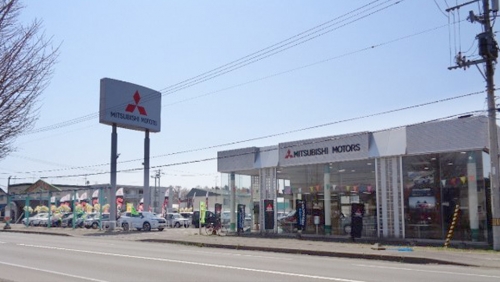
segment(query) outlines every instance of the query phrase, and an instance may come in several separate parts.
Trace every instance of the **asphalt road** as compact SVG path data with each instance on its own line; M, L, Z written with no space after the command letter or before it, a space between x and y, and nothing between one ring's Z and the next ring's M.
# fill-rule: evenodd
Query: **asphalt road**
M66 237L35 234L0 233L0 281L130 281L253 281L342 281L346 282L363 281L454 281L500 281L500 269L479 268L436 265L420 265L378 261L374 261L273 253L205 248L179 245L126 241L102 237Z

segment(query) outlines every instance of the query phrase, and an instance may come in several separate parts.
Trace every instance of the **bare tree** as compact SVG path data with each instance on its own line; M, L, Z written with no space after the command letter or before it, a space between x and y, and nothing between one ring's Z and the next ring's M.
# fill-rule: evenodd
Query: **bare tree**
M18 0L0 0L0 160L15 150L14 141L18 136L32 129L38 117L39 111L37 107L38 98L47 85L51 77L58 54L59 47L52 48L52 37L47 40L41 30L42 21L36 19L26 27L19 23L18 18L23 7Z

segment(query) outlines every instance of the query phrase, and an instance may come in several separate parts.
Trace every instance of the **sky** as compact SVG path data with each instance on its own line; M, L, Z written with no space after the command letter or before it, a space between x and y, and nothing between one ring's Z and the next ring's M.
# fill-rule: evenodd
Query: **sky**
M0 187L5 189L10 175L10 184L32 182L42 179L50 183L78 185L110 183L111 127L98 122L100 79L107 77L144 86L162 92L161 133L151 133L151 175L161 168L160 186L174 185L186 188L227 185L227 176L217 172L217 151L257 146L271 146L283 142L366 131L375 131L433 120L459 116L470 112L484 114L487 107L485 92L485 81L480 71L484 66L453 70L447 68L456 65L453 58L460 50L470 59L477 59L476 34L481 33L481 24L465 21L470 9L479 14L478 4L472 4L452 13L444 11L452 1L435 0L323 1L189 1L44 1L26 0L18 21L23 25L36 19L43 20L43 32L61 50L50 83L39 98L40 113L34 129L15 140L16 151L0 161ZM141 185L145 182L142 168L144 132L118 128L118 185Z

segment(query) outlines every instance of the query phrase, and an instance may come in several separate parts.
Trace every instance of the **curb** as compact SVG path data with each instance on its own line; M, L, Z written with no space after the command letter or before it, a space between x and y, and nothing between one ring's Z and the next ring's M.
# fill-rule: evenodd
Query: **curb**
M160 243L169 244L174 244L191 246L213 248L219 248L237 250L244 250L270 252L292 254L297 254L329 257L346 258L357 259L374 260L394 262L414 264L426 264L445 265L477 267L477 265L455 262L430 258L416 257L403 256L383 254L352 253L327 251L307 250L290 249L270 247L251 246L214 243L195 242L170 239L139 239L133 241L142 242ZM29 230L16 230L9 229L5 230L0 230L2 232L50 235L70 237L76 237L70 234L53 232ZM109 234L112 232L106 232L98 234L85 234L82 236L104 236Z
M0 230L0 232L20 233L30 234L34 234L51 235L68 237L73 237L72 235L64 233L51 232L43 231L25 230L16 230L9 229L5 230Z
M353 253L335 252L325 251L303 250L266 247L252 246L219 244L194 242L164 239L142 239L135 241L172 244L187 245L192 246L214 248L220 248L238 250L244 250L259 251L280 253L293 254L297 254L332 257L358 259L375 260L395 262L415 264L429 264L446 265L461 266L476 267L473 265L429 258L399 256L395 255L380 255L361 253Z

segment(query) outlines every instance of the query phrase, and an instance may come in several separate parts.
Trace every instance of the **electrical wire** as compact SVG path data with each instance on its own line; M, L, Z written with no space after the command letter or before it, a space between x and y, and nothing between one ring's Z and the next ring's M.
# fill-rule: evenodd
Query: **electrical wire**
M434 2L438 9L445 17L449 18L449 16L444 12L443 11L440 7L436 0L434 0Z
M198 98L210 95L239 87L252 83L275 77L281 75L306 68L316 65L362 52L370 50L404 40L440 29L448 25L443 25L421 31L384 42L369 46L333 57L302 66L292 69L270 75L246 82L215 91L207 93L194 97L173 103L168 105L173 105ZM95 165L85 166L72 167L61 169L56 169L36 171L36 173L40 173L60 171L89 168L103 166L107 166L111 163L104 163ZM119 164L138 161L138 159L131 159L133 160L120 161ZM168 156L170 155L160 155L149 157L152 158L156 158Z
M163 156L170 156L184 153L188 153L211 149L229 146L247 142L265 139L310 130L347 122L364 119L377 116L385 115L406 110L413 109L430 105L449 101L481 94L487 91L486 90L479 91L457 96L442 99L410 106L400 108L376 113L367 115L350 118L304 128L263 136L237 141L216 145L195 149L186 150L162 155ZM50 176L44 176L45 178L78 177L97 175L108 174L111 172L106 171L101 172L81 174ZM218 158L207 158L198 160L181 162L170 164L154 166L150 167L150 169L194 163L217 159ZM116 172L138 171L145 169L142 167L138 168L135 168L120 170ZM143 160L141 159L136 159L135 161ZM24 172L16 172L20 174ZM23 173L29 173L28 171Z
M373 7L367 7L379 1L380 0L376 0L334 19L322 24L308 30L315 30L305 35L303 32L256 52L212 70L192 78L163 89L166 89L162 95L169 95L187 88L236 70L282 52L291 48L299 45L338 29L346 26L379 12L387 9L404 1L404 0L397 1L387 6L378 9L368 14L360 16L363 12L369 11L393 0L388 0ZM93 119L99 115L99 111L90 114L70 120L32 130L21 135L25 135L39 133L73 125L82 122ZM357 11L364 9L365 10L332 24L325 26L325 24L352 14ZM346 21L356 16L360 17L350 21L332 29L324 31L325 29ZM274 46L283 42L278 48ZM256 53L260 55L251 55ZM148 95L146 94L145 102Z

